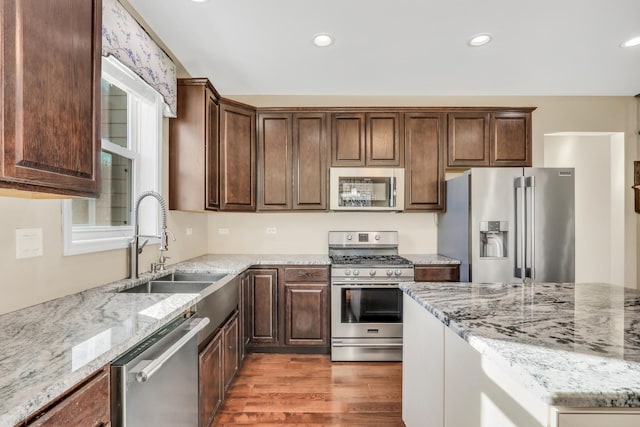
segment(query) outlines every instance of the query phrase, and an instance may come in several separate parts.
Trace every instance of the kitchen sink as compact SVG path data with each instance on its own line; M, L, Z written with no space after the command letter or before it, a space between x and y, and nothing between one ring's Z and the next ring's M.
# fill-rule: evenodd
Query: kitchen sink
M187 273L175 272L143 284L138 285L134 287L120 291L120 293L198 293L212 284L227 276L227 273Z
M186 282L205 282L212 283L217 281L227 276L227 273L197 273L179 272L174 272L154 280L156 281L163 281Z

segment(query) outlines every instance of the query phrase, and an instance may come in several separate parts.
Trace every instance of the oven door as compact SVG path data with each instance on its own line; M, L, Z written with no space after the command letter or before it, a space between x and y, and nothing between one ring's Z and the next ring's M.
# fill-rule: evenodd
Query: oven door
M397 283L387 284L366 284L344 283L333 283L331 301L332 337L347 338L402 338L402 293Z

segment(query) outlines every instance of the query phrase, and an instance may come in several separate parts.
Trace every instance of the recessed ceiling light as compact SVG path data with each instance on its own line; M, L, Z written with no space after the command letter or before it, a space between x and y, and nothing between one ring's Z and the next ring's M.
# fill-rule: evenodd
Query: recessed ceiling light
M478 34L474 36L468 41L468 45L473 47L477 47L485 45L489 43L492 39L492 35L487 33L482 33L484 34Z
M631 47L635 46L640 45L640 37L635 37L628 40L621 44L621 47Z
M313 39L313 42L315 46L322 47L326 47L332 45L334 41L333 37L329 34L325 33L320 33L322 34L316 34Z
M198 3L203 3L207 1L208 0L192 0L193 2Z

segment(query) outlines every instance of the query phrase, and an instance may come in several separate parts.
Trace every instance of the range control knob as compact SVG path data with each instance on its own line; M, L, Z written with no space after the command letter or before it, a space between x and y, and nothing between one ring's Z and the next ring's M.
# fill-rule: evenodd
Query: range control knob
M355 276L359 276L360 272L359 270L353 270L353 275Z
M347 269L344 271L345 276L346 275L347 276L351 275L351 270Z
M394 273L395 272L391 269L387 269L389 270L386 270L386 275L388 276L392 276Z
M352 241L353 236L351 234L347 234L349 235L346 235L346 239L350 241L351 239Z
M395 276L399 276L401 275L401 271L398 269L397 268L394 272Z
M381 238L379 234L376 234L374 238L376 239L374 240L380 240L380 238Z
M377 270L372 270L374 269L370 270L369 275L373 277L374 276L375 276L377 272L375 271Z

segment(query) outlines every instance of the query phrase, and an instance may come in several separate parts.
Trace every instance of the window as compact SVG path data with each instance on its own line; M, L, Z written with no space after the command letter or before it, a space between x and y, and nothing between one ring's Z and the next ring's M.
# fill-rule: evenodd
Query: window
M159 94L128 69L112 58L102 58L102 79L101 136L102 140L101 167L101 196L97 199L76 199L62 201L64 254L69 255L125 248L133 235L132 213L137 195L146 190L160 191L160 155L162 143L162 122L163 100ZM142 204L140 211L141 234L159 235L157 206Z

